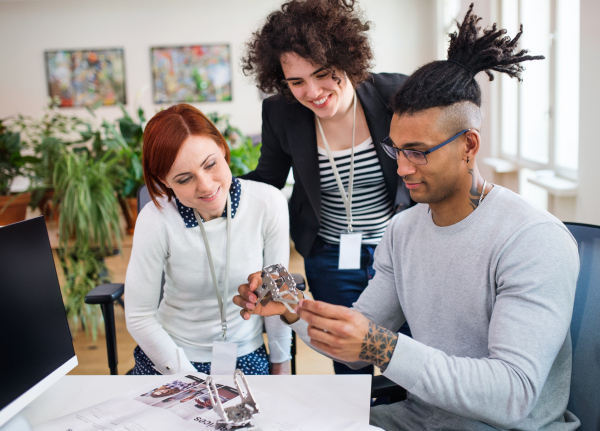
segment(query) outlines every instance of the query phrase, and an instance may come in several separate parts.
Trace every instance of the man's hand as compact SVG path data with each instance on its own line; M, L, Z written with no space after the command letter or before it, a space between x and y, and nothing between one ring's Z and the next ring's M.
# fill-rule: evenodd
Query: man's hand
M291 373L291 366L290 361L285 361L287 362L279 363L272 363L271 366L271 375L290 375Z
M357 311L341 306L333 305L319 301L310 301L302 300L296 310L299 317L308 323L308 334L314 347L333 357L346 362L366 361L378 366L383 371L388 365L399 337L394 333L373 323Z
M295 314L289 312L289 310L280 302L271 301L265 306L259 303L255 305L258 297L253 293L262 283L261 271L251 274L248 278L248 283L240 285L238 289L239 295L234 296L233 300L234 304L242 308L240 314L244 320L248 320L251 315L269 316L278 315L283 315L289 323L293 323L298 320ZM302 292L299 292L299 298L303 298Z

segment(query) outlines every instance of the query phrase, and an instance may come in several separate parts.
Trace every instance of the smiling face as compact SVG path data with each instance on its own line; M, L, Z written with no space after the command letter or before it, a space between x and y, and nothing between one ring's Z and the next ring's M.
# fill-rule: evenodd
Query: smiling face
M417 165L408 160L404 155L400 154L397 160L398 166L397 172L403 179L410 192L411 197L415 202L434 204L451 200L469 187L469 176L464 165L469 147L467 139L474 131L470 131L443 147L427 155L428 164L422 165ZM443 142L460 130L450 131L448 122L443 114L443 108L431 108L412 115L407 114L400 116L394 114L391 124L390 137L397 148L410 150L425 151Z
M203 220L208 221L221 216L225 208L227 196L232 182L232 175L223 152L215 142L210 137L202 136L190 136L183 143L180 150L163 183L172 190L182 204L188 207L197 209Z
M282 54L280 61L285 78L292 93L298 102L310 109L320 118L324 119L334 117L338 112L343 111L351 106L353 95L353 87L342 71L335 70L335 76L340 79L340 85L333 78L332 71L311 63L293 52Z

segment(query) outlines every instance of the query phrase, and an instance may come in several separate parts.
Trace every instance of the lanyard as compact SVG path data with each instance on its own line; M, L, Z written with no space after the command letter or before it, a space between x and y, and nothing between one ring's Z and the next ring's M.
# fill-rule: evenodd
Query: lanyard
M223 290L223 296L221 296L219 289L219 285L214 266L207 235L200 216L197 210L194 208L194 213L200 227L206 250L212 278L214 287L218 302L221 317L222 333L223 340L227 340L226 335L227 328L226 315L229 281L229 275L231 232L231 205L230 196L228 192L227 197L227 221L226 254L225 277L225 284Z
M315 116L326 151L343 201L345 208L347 217L348 229L349 233L353 231L352 224L352 197L354 173L354 157L355 135L356 105L357 101L356 92L354 92L353 103L353 127L352 142L351 159L349 177L348 195L346 193L329 146L318 116Z

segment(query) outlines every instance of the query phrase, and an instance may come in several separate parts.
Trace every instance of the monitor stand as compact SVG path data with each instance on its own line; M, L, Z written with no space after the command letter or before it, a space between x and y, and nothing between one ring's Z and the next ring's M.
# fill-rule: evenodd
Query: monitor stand
M0 431L33 431L33 429L29 423L26 418L19 414L17 414L6 423L2 426L0 426Z

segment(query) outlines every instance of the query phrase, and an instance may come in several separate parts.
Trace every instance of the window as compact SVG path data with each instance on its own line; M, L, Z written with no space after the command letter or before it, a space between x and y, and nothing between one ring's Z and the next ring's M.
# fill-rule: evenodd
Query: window
M497 97L499 141L496 153L501 157L515 163L519 170L519 193L544 209L548 209L548 190L527 181L532 177L540 178L539 171L547 171L545 177L555 175L576 181L577 177L579 139L578 135L579 105L579 0L497 0L499 25L508 30L509 37L514 37L519 29L519 24L523 23L524 31L519 46L528 49L531 55L544 55L546 59L524 62L523 83L504 75L500 76L500 90Z
M579 97L579 0L500 0L500 25L508 30L508 34L512 37L518 32L519 22L524 25L524 33L519 46L529 49L531 55L544 55L546 60L524 62L525 70L522 83L503 74L500 79L501 90L499 99L500 125L500 136L499 155L516 163L520 167L536 170L546 169L555 171L559 175L573 180L577 180Z

